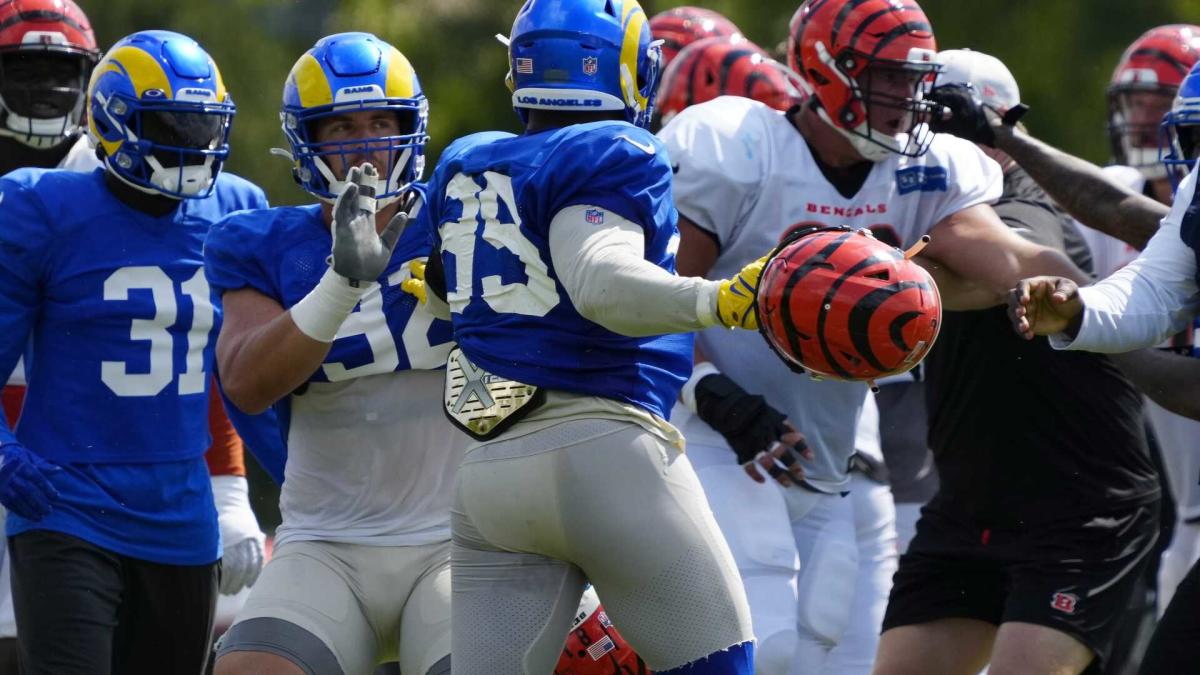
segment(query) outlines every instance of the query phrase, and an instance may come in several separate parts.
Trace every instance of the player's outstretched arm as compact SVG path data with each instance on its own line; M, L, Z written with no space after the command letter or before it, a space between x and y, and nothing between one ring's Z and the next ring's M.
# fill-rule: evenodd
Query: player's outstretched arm
M1002 126L996 133L996 147L1010 155L1046 192L1074 218L1085 225L1121 240L1139 250L1143 249L1159 227L1159 222L1168 212L1167 207L1110 179L1096 165L1055 148L1018 129Z
M716 325L753 329L758 328L753 307L754 292L766 258L751 263L732 279L717 281L677 276L646 260L644 232L641 226L610 212L606 213L606 224L603 228L587 222L586 213L599 207L583 205L565 208L553 218L549 231L550 253L557 275L573 304L582 316L616 333L636 337L688 332Z
M1133 352L1111 355L1113 360L1127 377L1153 401L1169 411L1200 421L1200 359L1166 350L1145 349Z
M1009 292L1021 279L1040 275L1061 276L1083 284L1088 278L1060 251L1028 241L1003 224L989 205L979 204L951 214L935 225L930 232L931 241L922 253L923 257L945 267L949 273L939 278L939 284L952 284L954 279L960 279L971 287L956 289L949 285L943 295L944 307L951 310L972 309L1003 304ZM952 301L970 298L972 306L954 305Z
M959 84L936 87L930 94L930 99L944 106L945 115L931 124L938 133L948 133L1001 150L1011 157L1060 205L1081 223L1126 242L1140 251L1158 229L1159 222L1167 213L1166 207L1111 180L1096 165L1052 147L1016 127L1016 122L1028 108L1020 106L1003 115L979 101Z

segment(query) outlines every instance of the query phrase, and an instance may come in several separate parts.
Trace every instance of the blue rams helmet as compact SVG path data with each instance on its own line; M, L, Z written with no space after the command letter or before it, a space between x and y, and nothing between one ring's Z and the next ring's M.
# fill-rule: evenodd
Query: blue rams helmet
M176 198L204 197L211 191L229 152L228 136L235 110L215 62L194 39L169 31L151 30L135 33L117 42L94 69L88 89L89 133L108 170L124 182L140 190Z
M1179 183L1191 170L1200 154L1200 61L1191 68L1182 82L1170 110L1165 116L1161 125L1160 144L1160 159L1165 167L1173 185L1177 188Z
M345 183L336 176L328 159L338 155L341 167L349 167L352 158L386 151L389 159L387 167L375 167L386 181L377 190L378 205L383 205L399 199L424 172L424 148L427 141L428 105L415 71L405 56L393 46L368 33L341 33L322 38L293 65L284 90L281 117L284 132L290 145L294 179L304 190L326 201L333 201ZM395 112L401 133L394 135L319 143L314 136L319 119L362 110L385 110Z
M649 126L661 63L661 44L653 40L646 16L636 0L527 0L515 20L509 39L510 70L507 81L513 93L513 105L524 122L527 109L571 111L624 111L627 121L642 127Z

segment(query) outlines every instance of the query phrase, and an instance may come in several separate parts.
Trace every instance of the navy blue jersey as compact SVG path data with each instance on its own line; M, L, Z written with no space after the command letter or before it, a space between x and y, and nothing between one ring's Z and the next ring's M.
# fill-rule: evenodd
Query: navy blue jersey
M692 364L692 335L676 335L634 338L616 334L580 316L559 282L549 253L548 230L553 217L563 208L581 205L597 207L586 216L600 228L609 211L645 228L645 260L673 273L678 240L677 217L671 194L672 171L663 144L649 132L623 122L596 122L516 136L495 131L460 138L442 155L429 186L428 206L442 253L456 341L471 360L494 374L529 384L626 401L666 419Z
M431 247L428 221L418 215L403 232L386 270L367 292L341 327L324 362L309 379L317 382L340 381L374 374L413 369L430 369L444 366L450 347L451 325L423 311L415 313L417 299L401 290L400 283L409 277L408 261L428 256ZM205 245L206 272L217 294L248 287L271 298L288 310L315 287L326 270L333 239L321 216L320 205L287 207L233 214L214 226Z
M62 497L51 516L36 524L9 514L9 535L30 529L53 529L75 535L122 554L170 564L204 564L218 556L216 520L203 455L208 447L208 388L213 368L213 345L221 314L203 271L202 243L212 223L234 210L266 206L263 191L236 176L222 174L209 197L182 201L176 210L158 218L127 207L108 190L103 169L88 174L62 170L21 169L0 180L0 372L8 373L31 338L27 396L16 435L0 422L0 443L16 441L66 469L53 480Z

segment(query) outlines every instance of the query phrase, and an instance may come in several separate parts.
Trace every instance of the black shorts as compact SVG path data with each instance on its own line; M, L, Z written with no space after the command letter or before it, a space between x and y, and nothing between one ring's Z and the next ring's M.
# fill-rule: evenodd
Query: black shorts
M1050 627L1071 635L1093 650L1102 663L1108 656L1114 633L1138 578L1152 554L1158 534L1158 502L1153 502L1108 513L1077 517L1017 530L983 529L928 508L923 511L908 551L901 557L883 623L883 630L949 618L971 618L991 623L1022 622Z
M55 532L34 530L10 538L12 596L18 630L22 671L27 675L155 675L163 674L202 675L209 654L220 564L181 566L159 564L120 555L78 538Z

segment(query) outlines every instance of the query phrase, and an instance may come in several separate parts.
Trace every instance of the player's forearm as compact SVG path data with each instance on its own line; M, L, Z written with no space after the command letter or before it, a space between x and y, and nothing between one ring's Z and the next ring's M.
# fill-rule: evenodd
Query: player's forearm
M550 228L551 257L560 281L577 310L585 318L613 332L633 337L640 337L694 331L715 324L715 302L718 283L695 277L679 277L643 259L643 235L640 227L611 213L606 215L611 221L606 228L597 228L583 220L588 207L570 207L557 214Z
M224 329L217 347L219 370L227 397L239 410L252 415L262 413L276 402L302 386L321 364L329 350L330 344L317 341L305 335L296 327L289 314L284 313L278 316L269 323L247 335L226 341Z
M1060 205L1077 220L1087 226L1119 239L1141 251L1157 229L1160 221L1169 211L1165 206L1112 181L1094 164L1061 151L1011 127L1003 127L997 130L996 146L1008 154Z
M1169 411L1200 421L1200 359L1156 349L1147 349L1123 354L1115 354L1110 356L1126 376L1153 401Z
M312 304L307 297L289 311L285 311L277 302L252 289L241 289L223 294L224 320L217 344L217 360L220 377L226 396L238 409L251 414L258 414L305 383L327 355L337 328L353 308L352 304L339 319L342 307L324 308L325 312L334 314L320 327L324 340L315 338L305 332L295 320L298 313L302 325L312 324ZM352 299L348 298L342 304L350 304ZM315 332L310 325L308 331Z

